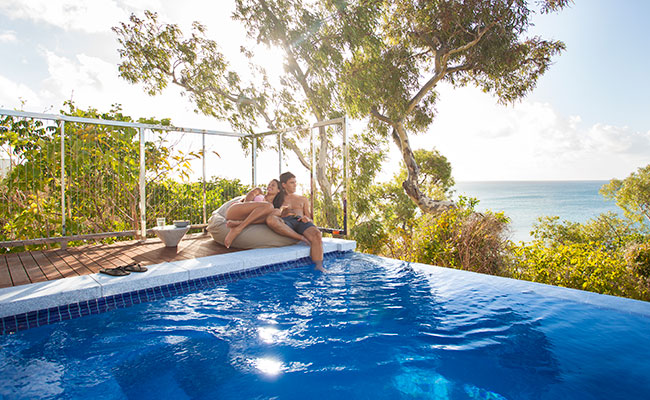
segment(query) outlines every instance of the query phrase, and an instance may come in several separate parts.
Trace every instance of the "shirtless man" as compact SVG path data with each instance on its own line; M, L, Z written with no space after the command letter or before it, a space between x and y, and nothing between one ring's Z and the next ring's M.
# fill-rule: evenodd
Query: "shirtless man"
M280 234L291 237L297 233L306 237L310 244L310 255L312 260L315 264L315 269L320 271L325 272L323 265L323 253L322 236L320 230L313 224L312 220L313 216L310 207L308 199L302 196L295 194L297 186L295 175L285 171L280 177L281 191L275 198L273 202L275 208L282 208L282 212L280 216L274 214L270 215L266 218L266 223L271 229Z

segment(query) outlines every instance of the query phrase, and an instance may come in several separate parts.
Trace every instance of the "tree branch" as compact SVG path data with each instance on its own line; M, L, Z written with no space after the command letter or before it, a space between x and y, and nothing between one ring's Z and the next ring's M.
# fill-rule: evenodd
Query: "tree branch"
M410 114L421 100L432 88L436 86L439 81L446 75L447 71L446 66L444 66L441 72L437 72L418 92L409 102L404 113L406 115Z
M311 167L310 163L306 160L304 155L295 143L291 140L283 137L282 143L286 145L289 148L297 155L300 162L306 169L310 169Z
M494 22L482 30L480 29L475 39L472 41L464 45L446 52L436 51L436 64L435 68L436 72L434 75L418 92L409 102L404 113L407 115L411 113L422 99L446 74L459 71L468 66L464 65L454 67L453 70L447 67L447 60L453 55L467 50L475 46L485 34L494 24Z
M491 28L491 27L495 25L495 21L484 28L483 30L479 29L477 36L474 40L464 45L457 48L451 50L447 53L447 57L451 56L460 52L462 52L474 47Z
M394 127L396 123L387 117L383 115L377 110L376 106L372 106L374 107L371 107L370 114L380 120L389 124Z

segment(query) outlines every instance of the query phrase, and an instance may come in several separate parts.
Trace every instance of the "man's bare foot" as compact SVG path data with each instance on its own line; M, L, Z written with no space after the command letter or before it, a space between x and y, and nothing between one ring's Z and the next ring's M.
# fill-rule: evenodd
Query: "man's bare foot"
M229 228L233 228L240 225L243 221L241 220L229 220L226 222L226 226Z
M315 263L315 267L314 269L321 272L326 273L327 273L327 271L323 266L323 265L322 261L316 261Z
M240 229L237 227L230 229L224 240L224 245L226 248L230 248L230 246L237 236L241 233L242 229Z

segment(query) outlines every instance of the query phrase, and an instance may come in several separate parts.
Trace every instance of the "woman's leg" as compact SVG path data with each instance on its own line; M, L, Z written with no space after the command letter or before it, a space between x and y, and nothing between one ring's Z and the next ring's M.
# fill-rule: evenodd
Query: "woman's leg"
M225 247L229 248L232 243L235 239L241 232L244 228L251 224L257 223L261 223L265 222L267 216L273 212L274 208L270 203L260 202L260 206L254 207L250 213L245 217L241 223L234 227L231 227L229 231L224 240Z
M272 207L271 203L263 202L246 202L242 203L236 203L231 205L228 209L226 213L226 220L243 220L255 209L260 207L265 208Z

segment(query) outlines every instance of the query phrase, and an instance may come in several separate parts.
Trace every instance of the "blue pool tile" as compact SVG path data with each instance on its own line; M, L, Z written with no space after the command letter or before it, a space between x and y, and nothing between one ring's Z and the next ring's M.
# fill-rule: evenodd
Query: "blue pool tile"
M107 297L106 302L106 307L109 309L114 309L118 307L118 302L122 302L122 299L121 295L112 295Z
M131 292L129 298L133 304L137 304L141 303L146 302L149 300L147 291L144 289L142 289L137 291Z
M17 330L17 322L15 314L14 316L11 316L3 318L4 331L5 333L16 332Z
M61 307L60 308L60 312L61 320L67 320L71 319L71 316L69 311L67 307L65 306Z
M37 320L37 326L45 325L48 323L49 317L49 313L47 309L43 309L38 311Z
M48 322L49 324L61 321L59 311L57 306L56 308L52 308L48 309Z
M19 314L15 316L16 318L16 323L17 325L24 324L27 322L27 317L25 313L21 314Z
M116 304L119 308L123 308L132 305L133 303L131 296L133 295L133 292L123 294L119 295L118 296L116 300Z
M74 303L69 306L69 311L72 318L77 318L81 317L81 314L79 310L79 306L78 303Z
M85 316L90 314L90 310L89 303L88 301L84 301L79 303L80 307L80 312L81 316Z

